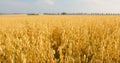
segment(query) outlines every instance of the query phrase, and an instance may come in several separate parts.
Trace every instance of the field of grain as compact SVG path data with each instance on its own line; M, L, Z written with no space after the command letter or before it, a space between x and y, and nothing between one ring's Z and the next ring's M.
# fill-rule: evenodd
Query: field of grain
M104 16L92 15L94 16L86 15L1 15L0 18L0 63L120 63L120 16Z

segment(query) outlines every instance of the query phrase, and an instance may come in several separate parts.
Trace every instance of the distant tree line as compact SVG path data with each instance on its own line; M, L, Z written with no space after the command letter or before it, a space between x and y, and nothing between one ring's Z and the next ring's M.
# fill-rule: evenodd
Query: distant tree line
M120 13L69 13L64 12L60 13L43 13L43 15L120 15ZM14 14L21 14L23 13L1 13L0 14L1 15ZM23 14L30 15L39 15L39 13L24 13Z
M42 13L45 15L67 15L69 13L63 12L61 13Z
M60 13L42 13L45 15L120 15L120 13L69 13L64 12Z
M38 15L40 14L34 13L29 13L26 15Z

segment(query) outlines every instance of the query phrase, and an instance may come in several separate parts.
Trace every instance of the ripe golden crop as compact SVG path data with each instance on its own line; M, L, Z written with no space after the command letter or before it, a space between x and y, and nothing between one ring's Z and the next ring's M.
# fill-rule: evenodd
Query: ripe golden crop
M34 15L36 16L28 15L1 15L0 18L0 63L120 63L120 17L118 16L108 16L88 15Z

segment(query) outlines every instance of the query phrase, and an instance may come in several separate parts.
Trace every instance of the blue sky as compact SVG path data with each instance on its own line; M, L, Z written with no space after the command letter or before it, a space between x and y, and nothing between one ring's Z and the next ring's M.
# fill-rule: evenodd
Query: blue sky
M45 12L50 13L64 12L73 13L82 13L80 12L87 13L120 13L120 0L1 0L0 3L0 13L47 13Z

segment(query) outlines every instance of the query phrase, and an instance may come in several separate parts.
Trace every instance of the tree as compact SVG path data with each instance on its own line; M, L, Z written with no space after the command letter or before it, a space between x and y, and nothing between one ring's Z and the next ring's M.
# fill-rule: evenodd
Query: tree
M66 12L62 12L61 15L66 15L67 13Z

